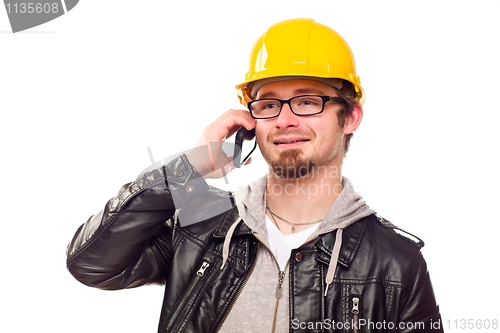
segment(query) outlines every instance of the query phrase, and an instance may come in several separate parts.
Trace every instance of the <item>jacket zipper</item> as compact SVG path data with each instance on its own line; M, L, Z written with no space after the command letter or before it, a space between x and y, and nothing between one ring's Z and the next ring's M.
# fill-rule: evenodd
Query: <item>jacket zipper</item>
M353 297L352 300L353 306L351 312L353 315L353 331L354 333L358 333L359 331L358 325L359 323L359 301L360 301L359 297Z
M285 272L284 271L280 271L278 275L278 283L276 289L275 295L276 299L275 309L273 319L272 331L270 332L274 333L275 331L277 319L277 315L279 303L280 300L283 296L283 285L285 276Z
M260 242L257 242L257 247L255 257L249 270L249 271L240 287L235 296L231 302L221 321L218 326L215 332L218 332L229 314L237 299L241 293L249 278L252 273L255 266L257 260L257 256Z
M179 303L166 328L164 329L168 332L183 308L185 304L188 300L190 298L191 294L194 289L204 276L207 269L210 265L208 261L203 261L202 265L200 267L196 273L196 276L194 281L192 282L184 296Z
M284 271L280 271L278 277L278 283L276 289L275 295L277 299L281 299L283 296L283 285L285 274L285 272Z
M285 272L287 267L289 263L289 260L288 260L283 271L280 270L278 274L278 281L275 293L276 300L275 305L273 320L272 329L271 333L274 333L275 331L277 320L277 316L279 304L280 299L283 297L283 285L285 276ZM279 265L274 255L272 257L274 258L275 262L279 269L280 269ZM268 247L264 245L268 250L271 254L272 252Z

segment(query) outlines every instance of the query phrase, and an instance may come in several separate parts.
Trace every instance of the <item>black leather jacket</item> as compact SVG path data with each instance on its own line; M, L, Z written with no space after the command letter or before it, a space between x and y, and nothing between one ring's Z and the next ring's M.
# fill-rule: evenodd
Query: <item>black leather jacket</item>
M68 247L67 267L77 280L87 285L109 290L135 287L149 283L163 283L166 287L158 332L217 332L252 272L258 251L265 250L242 220L232 235L228 261L221 271L223 241L229 228L237 219L239 215L228 193L209 187L183 155L164 167L149 172L123 187L118 194L108 202L103 211L95 215L79 228ZM419 244L397 234L383 219L371 215L344 229L342 246L335 278L325 298L325 276L335 238L335 232L326 234L291 252L290 273L290 332L443 332L436 327L440 322L440 316ZM177 216L184 209L186 218L204 222L180 228ZM211 211L214 216L204 221L205 213ZM228 208L219 213L221 205Z

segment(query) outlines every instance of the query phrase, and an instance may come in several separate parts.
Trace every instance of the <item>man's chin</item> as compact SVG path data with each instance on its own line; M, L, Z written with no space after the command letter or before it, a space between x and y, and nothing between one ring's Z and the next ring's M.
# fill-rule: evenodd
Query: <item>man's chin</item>
M279 178L287 178L294 179L306 176L313 170L314 164L312 161L304 159L301 150L297 149L288 149L280 152L278 159L270 163L271 168L273 175Z

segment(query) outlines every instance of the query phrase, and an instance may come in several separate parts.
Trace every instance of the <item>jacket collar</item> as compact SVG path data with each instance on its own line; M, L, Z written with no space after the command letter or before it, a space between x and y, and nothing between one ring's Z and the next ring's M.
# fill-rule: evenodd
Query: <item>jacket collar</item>
M338 263L349 269L359 248L362 239L366 230L368 221L370 217L369 215L346 228L343 232L342 245L339 256ZM335 241L336 232L331 232L323 235L315 244L318 249L318 260L328 265L330 263L330 259Z
M225 238L229 229L234 222L238 219L239 215L237 207L233 206L234 207L230 210L223 216L222 221L219 225L214 232L213 236L216 238ZM234 231L233 236L247 235L252 233L251 229L244 223L240 222Z

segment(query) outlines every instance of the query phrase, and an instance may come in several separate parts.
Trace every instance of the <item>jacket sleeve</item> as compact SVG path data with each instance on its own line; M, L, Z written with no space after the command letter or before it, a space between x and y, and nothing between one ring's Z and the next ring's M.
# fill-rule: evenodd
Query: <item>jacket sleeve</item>
M400 314L399 322L401 326L399 327L398 332L434 332L438 333L443 331L439 309L437 304L427 268L426 262L419 251L418 260L414 263L413 278L411 282L412 289L408 292L406 300L403 304Z
M76 279L86 285L111 290L136 287L148 283L165 283L164 278L170 259L173 227L173 215L177 210L208 190L208 186L199 173L191 165L184 154L166 165L148 172L138 177L134 182L124 185L116 196L110 199L102 210L93 216L78 229L67 249L67 268Z

